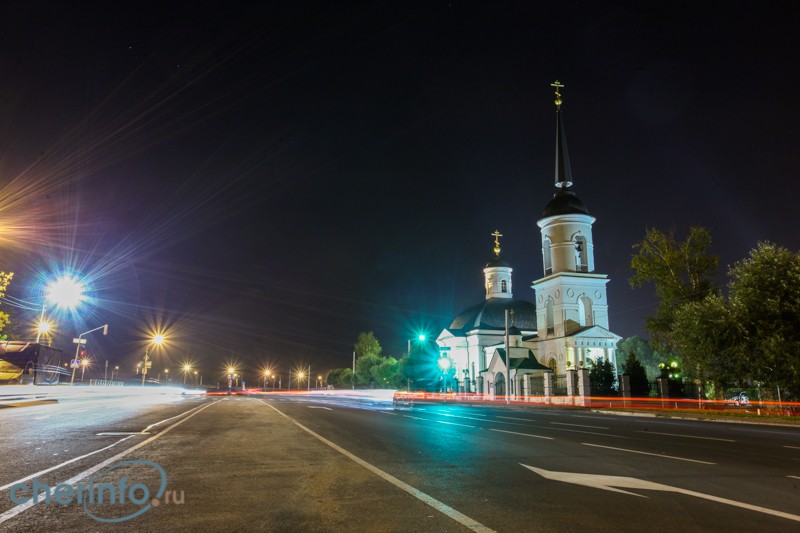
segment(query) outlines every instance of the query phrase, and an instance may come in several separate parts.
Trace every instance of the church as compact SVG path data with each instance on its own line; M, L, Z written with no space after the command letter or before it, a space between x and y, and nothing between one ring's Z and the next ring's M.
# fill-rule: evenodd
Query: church
M561 83L555 81L556 124L555 195L545 207L537 223L540 230L543 277L533 282L533 302L513 296L512 267L501 257L500 232L494 231L494 254L483 268L485 299L459 313L436 340L441 358L447 358L454 369L459 391L504 396L509 386L511 395L542 395L543 374L552 372L559 384L559 377L577 373L567 371L587 369L597 361L608 360L617 368L615 348L621 337L609 331L608 306L606 287L608 276L595 271L592 226L595 220L574 191L562 114ZM553 394L571 394L575 387L565 387Z

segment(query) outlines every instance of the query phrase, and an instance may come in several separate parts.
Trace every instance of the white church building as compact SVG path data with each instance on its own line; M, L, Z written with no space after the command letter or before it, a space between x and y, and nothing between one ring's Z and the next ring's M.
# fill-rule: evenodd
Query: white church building
M505 395L507 372L512 394L535 394L529 387L536 381L528 378L552 371L558 376L566 375L568 370L588 369L595 361L608 360L616 367L616 344L622 338L609 330L607 291L608 276L595 271L592 225L595 221L574 191L561 110L562 101L559 89L564 86L556 82L556 135L555 194L545 207L537 224L540 230L543 276L532 284L534 302L514 298L512 290L512 268L501 256L498 230L492 234L495 238L494 255L484 268L485 299L459 313L448 327L441 332L436 340L441 356L449 358L461 391ZM506 309L511 318L508 327L508 346L506 346Z

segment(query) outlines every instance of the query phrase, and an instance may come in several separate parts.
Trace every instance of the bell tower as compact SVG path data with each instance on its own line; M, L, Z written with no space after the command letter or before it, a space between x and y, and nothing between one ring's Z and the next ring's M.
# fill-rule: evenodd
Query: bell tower
M536 293L537 321L538 336L546 353L539 353L546 362L551 357L555 358L563 369L564 362L572 360L571 364L578 366L575 354L569 350L568 336L589 327L597 326L608 329L608 306L606 296L607 275L596 273L595 266L592 227L595 220L573 190L573 178L568 153L563 118L561 89L565 86L557 81L550 85L555 88L556 123L555 194L544 210L537 224L540 229L541 247L544 276L534 282L532 286Z

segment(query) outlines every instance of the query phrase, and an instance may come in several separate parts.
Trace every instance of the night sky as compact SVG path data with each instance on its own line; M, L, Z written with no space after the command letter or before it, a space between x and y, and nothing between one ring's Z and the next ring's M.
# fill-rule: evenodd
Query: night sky
M492 253L492 231L501 230L503 255L513 266L514 297L534 300L531 282L543 275L537 219L553 193L555 119L551 82L564 82L564 117L576 191L594 217L595 269L609 275L610 329L624 337L644 333L644 317L656 307L652 288L629 288L631 249L650 226L684 235L690 224L709 227L721 274L763 239L797 250L800 246L796 212L800 171L800 73L796 32L800 11L795 2L547 2L452 2L271 2L245 7L235 3L4 3L0 11L0 269L16 272L3 309L12 314L18 338L30 339L41 301L43 275L71 269L90 281L91 297L76 314L58 315L54 343L70 351L77 333L109 322L109 337L90 335L89 352L129 370L140 360L151 329L166 328L170 344L156 354L156 369L193 359L211 382L233 360L248 374L266 364L282 370L311 364L313 374L348 365L358 332L374 330L386 353L400 357L415 330L437 335L459 311L484 298L482 269Z

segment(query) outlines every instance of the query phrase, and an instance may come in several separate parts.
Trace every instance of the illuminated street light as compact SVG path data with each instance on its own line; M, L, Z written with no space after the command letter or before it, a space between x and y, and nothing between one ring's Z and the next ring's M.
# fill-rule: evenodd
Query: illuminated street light
M145 351L143 368L142 371L142 387L144 387L147 372L148 364L148 355L149 343ZM164 334L155 334L152 339L151 343L155 346L159 346L164 343L165 339Z
M46 333L50 330L51 326L49 322L45 320L45 315L46 309L50 306L55 306L64 309L73 309L85 299L85 285L74 277L70 276L62 276L46 286L39 322L37 325L37 332L36 343L39 343L42 333Z
M190 364L186 363L182 366L182 370L184 374L183 384L185 385L186 383L186 378L188 373L191 372L192 368Z
M85 381L84 380L84 374L86 369L89 364L89 360L85 358L80 361L81 368L82 366L81 382Z

